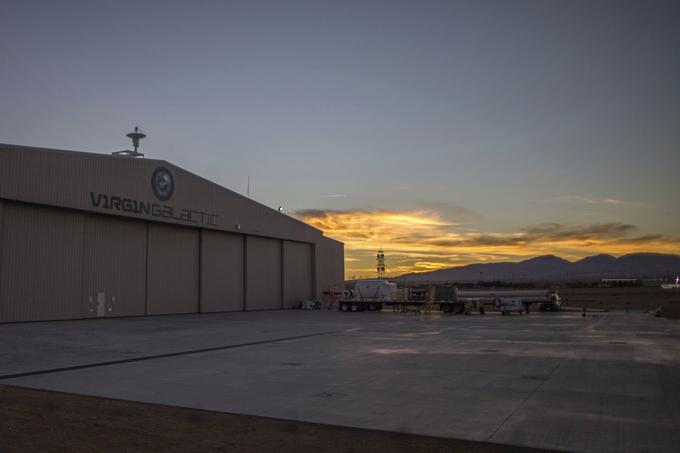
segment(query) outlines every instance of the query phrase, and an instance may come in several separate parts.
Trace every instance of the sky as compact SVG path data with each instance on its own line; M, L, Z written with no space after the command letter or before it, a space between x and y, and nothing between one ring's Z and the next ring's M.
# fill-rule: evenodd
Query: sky
M226 1L4 1L0 2L0 142L104 153L130 148L125 134L138 124L148 135L140 149L150 158L164 159L245 195L249 176L252 198L312 224L346 244L346 276L372 276L376 251L383 247L390 275L482 262L513 261L550 253L573 260L599 253L622 254L642 251L680 253L680 213L678 209L680 140L680 4L676 1L504 1Z

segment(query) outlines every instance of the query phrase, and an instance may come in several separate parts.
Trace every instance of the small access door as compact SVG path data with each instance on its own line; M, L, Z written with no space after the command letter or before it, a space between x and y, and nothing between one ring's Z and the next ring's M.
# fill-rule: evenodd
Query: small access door
M106 296L104 292L98 292L96 298L96 316L99 317L104 317L106 312Z

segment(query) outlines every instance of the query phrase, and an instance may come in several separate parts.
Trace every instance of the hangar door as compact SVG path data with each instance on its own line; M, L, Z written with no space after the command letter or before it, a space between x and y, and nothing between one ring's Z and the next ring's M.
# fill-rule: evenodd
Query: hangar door
M84 227L83 276L83 294L82 317L117 316L140 316L145 314L146 280L146 222L104 216L86 215Z
M148 228L147 298L147 315L160 314L197 313L199 305L199 230L163 224L149 223Z
M313 299L313 258L312 245L304 243L284 241L284 308L294 308L299 302Z
M224 233L216 231L203 230L201 234L201 312L240 311L244 309L243 289L244 263L244 235Z
M281 255L281 240L248 236L246 240L247 267L246 271L247 289L246 310L253 310L280 309L282 304Z
M65 210L27 205L20 203L2 201L2 226L0 240L0 322L69 319L79 318L81 314L81 287L83 240L83 214Z

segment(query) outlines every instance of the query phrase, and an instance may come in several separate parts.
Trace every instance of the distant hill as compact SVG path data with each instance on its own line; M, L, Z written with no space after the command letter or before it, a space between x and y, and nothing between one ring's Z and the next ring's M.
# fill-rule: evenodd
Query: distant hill
M649 253L636 253L622 256L618 258L605 254L595 255L573 262L551 255L542 256L515 263L507 262L469 265L427 272L406 274L392 280L404 282L447 281L463 282L486 281L524 282L539 281L592 281L604 278L651 278L676 275L680 273L680 255Z

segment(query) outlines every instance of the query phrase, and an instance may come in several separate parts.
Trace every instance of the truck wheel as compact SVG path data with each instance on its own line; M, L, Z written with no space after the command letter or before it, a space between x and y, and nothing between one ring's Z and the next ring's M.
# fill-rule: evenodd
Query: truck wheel
M356 312L360 311L360 306L354 303L349 306L351 312Z
M383 309L383 304L381 303L380 302L377 306L377 310L380 311Z
M453 307L455 315L456 314L460 314L464 313L465 309L463 305L458 304Z
M349 307L347 303L342 303L340 306L340 311L345 312L347 312L349 309Z
M375 304L372 303L368 305L368 310L371 311L375 311L377 308L376 304Z
M442 311L447 314L452 312L453 310L453 308L451 304L442 304L441 307Z

